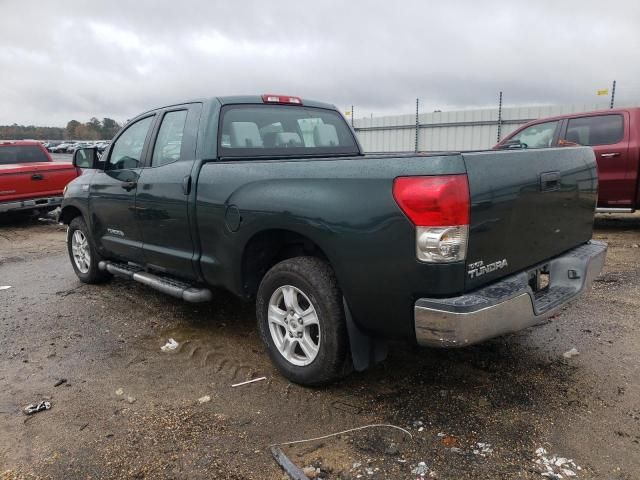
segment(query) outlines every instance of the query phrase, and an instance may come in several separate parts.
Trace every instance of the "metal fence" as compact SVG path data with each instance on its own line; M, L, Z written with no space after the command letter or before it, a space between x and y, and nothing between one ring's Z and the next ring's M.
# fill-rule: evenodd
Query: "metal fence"
M502 107L499 120L499 108L425 113L354 119L353 124L365 152L416 151L449 151L485 149L490 148L497 143L499 128L503 138L523 124L535 119L558 115L588 111L609 109L609 103L583 104L555 106ZM640 102L630 105L616 105L616 107L640 106Z

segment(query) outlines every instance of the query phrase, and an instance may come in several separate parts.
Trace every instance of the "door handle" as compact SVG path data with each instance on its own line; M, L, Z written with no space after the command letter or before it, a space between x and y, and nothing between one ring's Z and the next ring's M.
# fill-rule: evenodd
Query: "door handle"
M42 174L36 173L31 176L32 181L33 180L43 180L43 178Z
M612 152L610 153L603 153L602 152L601 157L605 158L609 158L621 156L619 152Z
M121 183L122 188L128 191L129 191L136 187L137 186L137 182L133 181L126 181Z
M560 178L561 180L560 172L557 171L553 172L548 172L540 174L540 187L541 191L554 191L560 189Z
M183 192L185 195L189 195L191 190L191 185L192 181L190 175L186 175L183 179Z

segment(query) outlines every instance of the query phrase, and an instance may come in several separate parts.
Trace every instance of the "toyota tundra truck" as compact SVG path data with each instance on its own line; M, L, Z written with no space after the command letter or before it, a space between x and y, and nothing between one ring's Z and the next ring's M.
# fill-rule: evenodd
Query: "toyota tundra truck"
M594 152L586 147L456 153L364 155L353 130L334 106L293 96L267 95L211 98L150 110L129 121L101 157L92 149L78 149L73 162L86 172L67 186L59 221L68 225L67 244L71 265L81 281L100 284L115 274L190 302L215 301L214 291L224 288L255 305L259 332L274 365L291 381L306 385L324 384L353 369L362 370L385 357L388 340L404 340L428 347L462 347L540 323L588 289L604 264L607 244L590 239L598 186Z

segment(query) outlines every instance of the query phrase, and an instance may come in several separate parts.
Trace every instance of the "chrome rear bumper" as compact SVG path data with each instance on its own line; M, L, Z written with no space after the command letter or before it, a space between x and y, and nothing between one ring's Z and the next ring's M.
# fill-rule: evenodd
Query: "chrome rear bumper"
M518 331L534 325L549 317L590 287L593 280L599 273L604 265L607 247L606 242L592 241L545 263L549 267L550 281L548 289L535 294L529 285L529 270L518 273L476 291L461 296L441 299L422 298L415 302L414 312L416 341L419 345L435 347L457 347L469 345L504 334Z

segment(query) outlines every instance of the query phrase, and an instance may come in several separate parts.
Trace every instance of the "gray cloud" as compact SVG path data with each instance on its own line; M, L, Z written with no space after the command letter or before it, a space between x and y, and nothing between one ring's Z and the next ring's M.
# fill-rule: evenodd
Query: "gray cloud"
M282 92L332 102L344 109L353 104L360 115L410 112L418 96L425 110L494 106L499 89L504 91L506 104L594 103L596 89L609 87L612 78L618 81L618 97L621 102L640 102L640 28L640 3L635 0L590 1L580 0L522 2L514 1L402 1L304 2L296 1L170 2L136 1L87 2L83 1L33 2L0 0L1 24L0 32L0 124L17 123L60 125L73 118L83 121L93 116L123 120L152 107L196 97L244 93Z

